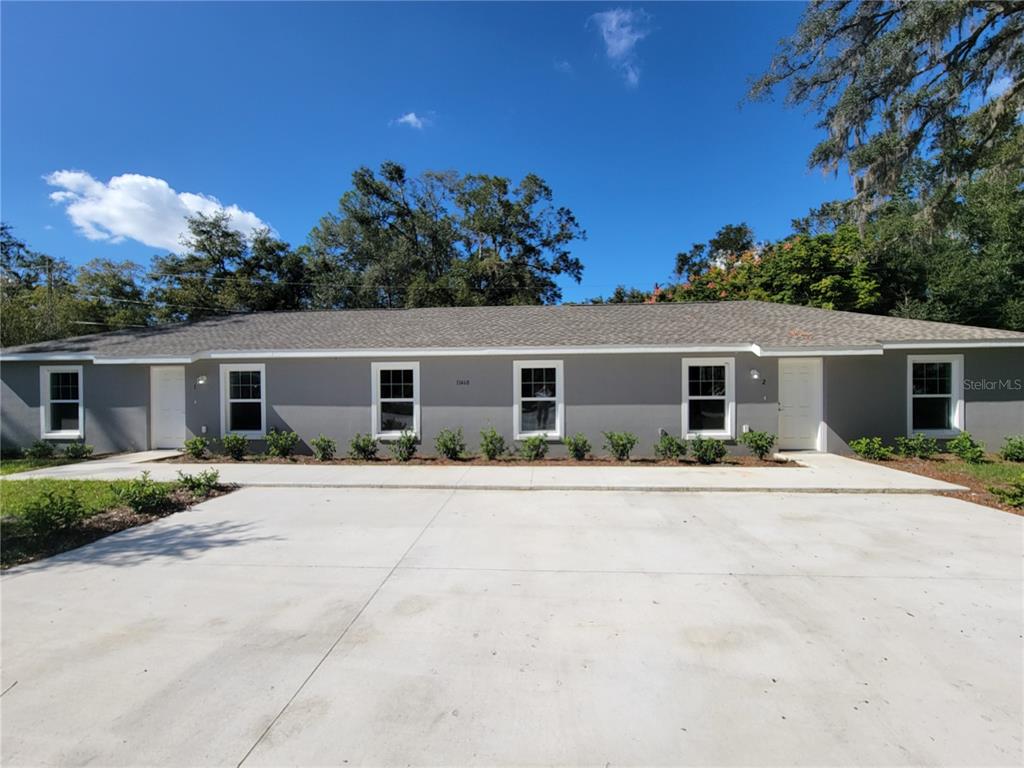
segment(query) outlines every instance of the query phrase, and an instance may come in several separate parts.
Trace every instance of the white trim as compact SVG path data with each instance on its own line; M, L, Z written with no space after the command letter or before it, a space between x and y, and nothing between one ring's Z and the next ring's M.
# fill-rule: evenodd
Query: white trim
M686 439L699 436L723 439L735 439L736 407L735 358L727 357L719 358L682 358L681 377L682 388L681 409L682 418L681 435ZM724 366L726 389L724 398L706 396L693 399L724 399L725 409L724 430L690 430L689 423L688 405L690 400L688 370L689 366Z
M819 357L808 361L816 363L815 368L817 380L817 405L815 414L817 422L814 451L824 451L825 426L824 417L824 388L823 359ZM779 422L777 427L779 435L779 450L802 450L798 448L790 448L782 445L782 432L781 427L782 411L782 393L783 383L782 367L788 358L779 359L778 383L778 394ZM794 358L801 362L805 362L805 358Z
M885 342L876 344L850 347L767 347L754 343L707 345L601 345L554 347L372 348L363 349L241 350L213 350L189 356L163 356L114 358L85 353L28 353L0 354L0 362L26 361L45 362L83 361L103 365L154 364L188 364L203 360L239 359L344 358L453 357L539 355L626 354L705 354L750 352L760 357L845 356L882 355L885 350L920 349L1024 348L1024 340L992 340L987 341Z
M952 355L907 355L906 399L906 434L909 438L915 434L921 434L927 437L944 438L953 438L965 429L964 420L965 412L963 388L963 367L964 357L961 353ZM913 430L913 364L918 363L928 363L930 362L951 363L951 391L949 395L952 411L949 418L953 429L945 430ZM933 396L930 397L946 397L946 395ZM920 394L915 397L928 397Z
M550 441L556 441L561 440L565 433L564 403L565 389L565 382L563 360L513 360L513 434L515 440L522 440L528 437L541 436ZM521 371L525 368L554 368L556 373L555 391L556 417L555 430L521 431L521 414L522 392ZM530 400L551 398L528 398Z
M226 434L227 421L228 390L229 374L233 372L258 371L260 376L261 431L232 431L231 434L238 434L250 439L260 439L265 437L267 426L266 414L267 392L267 381L265 363L235 363L233 364L221 364L219 368L220 389L219 393L220 403L220 435L222 439Z
M371 433L374 438L381 440L393 440L400 437L402 431L382 431L379 426L380 404L380 370L404 370L411 369L413 373L413 432L418 439L420 435L420 371L418 362L372 362L371 367ZM400 401L408 401L408 398L401 398Z
M40 434L42 439L73 440L84 439L84 381L83 366L41 366L39 370L40 382ZM75 430L48 430L50 400L50 373L76 373L78 377L78 418L79 428ZM60 402L75 402L69 400Z

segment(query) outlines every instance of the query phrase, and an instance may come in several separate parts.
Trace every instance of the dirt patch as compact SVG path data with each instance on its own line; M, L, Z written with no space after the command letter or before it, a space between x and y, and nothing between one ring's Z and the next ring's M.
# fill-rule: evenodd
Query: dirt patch
M491 460L475 456L460 460L452 460L430 456L416 457L404 464L413 466L586 466L611 467L618 466L641 467L658 467L703 466L690 457L679 460L660 460L653 458L636 458L626 462L618 461L610 457L592 457L579 461L569 458L549 458L533 461L513 457ZM298 464L352 466L403 464L386 455L371 461L337 458L330 461L318 461L313 456L301 455L284 458L255 455L236 460L219 454L200 459L194 459L186 454L161 460L162 463L207 465L214 464L275 464L294 465ZM771 467L798 467L803 466L794 460L776 459L759 460L752 456L728 456L716 466Z
M0 522L2 529L2 547L0 551L0 570L72 550L118 532L150 523L154 521L185 510L203 501L220 496L235 490L236 486L220 486L204 497L198 497L184 489L176 489L169 494L166 503L159 509L151 513L136 513L128 507L118 506L90 516L69 529L42 538L25 532L16 518L3 518Z
M996 481L978 477L965 468L963 462L953 457L940 454L930 459L906 458L897 457L884 461L871 461L867 462L889 468L908 472L967 487L968 491L955 491L937 492L937 495L953 497L995 508L1018 515L1024 516L1024 508L1014 508L1004 503L988 490L989 486L1000 484Z

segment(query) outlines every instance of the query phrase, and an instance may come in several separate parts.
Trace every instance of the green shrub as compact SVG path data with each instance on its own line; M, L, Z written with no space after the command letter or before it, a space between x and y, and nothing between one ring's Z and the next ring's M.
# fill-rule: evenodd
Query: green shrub
M989 490L1004 503L1011 507L1018 508L1024 507L1024 473L1022 473L1018 479L1012 481L1006 486L1002 486L990 487Z
M482 454L489 460L494 460L503 455L507 449L503 436L492 427L488 427L480 432L480 446Z
M230 433L221 437L221 442L225 452L229 457L235 460L242 460L246 454L248 449L248 439L240 434Z
M116 483L113 488L115 496L119 502L129 507L137 513L146 513L155 511L166 504L168 495L168 490L164 485L153 480L149 472L145 470L140 477L127 481Z
M322 433L310 441L310 445L314 456L317 461L329 461L333 459L337 451L337 444L335 440L326 436Z
M937 441L933 438L928 438L921 434L915 434L910 437L906 437L900 436L896 438L895 453L902 457L910 458L929 459L939 452L939 447Z
M605 441L604 447L616 460L623 461L628 461L630 457L631 452L635 447L639 439L635 434L628 432L604 432Z
M985 462L985 453L984 444L980 443L973 438L969 432L964 431L948 442L946 448L952 453L963 461L970 464L979 464Z
M379 448L379 443L372 435L368 434L365 435L358 433L352 438L349 444L348 455L351 459L362 461L370 461L376 458Z
M535 435L522 439L519 452L522 457L529 461L535 461L543 459L546 455L548 451L548 444L546 439L540 435Z
M31 502L27 505L20 518L27 529L34 536L45 537L71 528L88 515L74 488L64 492L57 490L48 490L43 492L41 497Z
M727 455L727 448L724 441L712 438L707 438L698 436L690 441L690 451L699 464L708 465L718 463Z
M585 460L591 449L591 445L589 441L583 433L577 433L564 439L564 443L567 448L569 455L575 460L580 461Z
M219 473L216 469L210 468L194 474L188 474L181 471L178 472L178 481L181 486L197 497L207 497L217 488L219 480Z
M1018 435L1016 436L1007 436L1004 444L1000 452L1001 457L1005 460L1016 462L1024 462L1024 435Z
M70 459L85 459L89 457L93 454L94 450L93 446L81 442L69 443L64 447L63 452L64 457Z
M184 441L184 451L191 457L195 459L202 459L205 455L208 449L209 445L208 439L202 436L195 436Z
M686 442L670 434L666 433L662 433L654 448L654 452L656 457L663 460L677 460L685 456L687 451Z
M24 457L31 459L46 459L53 458L55 454L55 448L53 444L42 440L37 440L24 451Z
M462 428L454 430L444 429L440 430L435 440L435 448L438 454L450 460L457 460L462 458L466 452L466 445Z
M286 458L290 456L299 442L299 437L297 433L293 431L284 432L272 427L265 436L266 448L268 455L280 458Z
M879 437L863 437L849 441L849 446L856 455L864 459L873 460L889 460L892 456L892 450L884 445L883 440Z
M390 445L390 451L393 457L400 462L408 462L413 458L416 452L416 436L413 432L407 431L403 431L397 439Z
M776 435L770 432L756 431L750 431L740 435L739 442L748 448L758 459L763 461L767 457L774 447L776 440Z

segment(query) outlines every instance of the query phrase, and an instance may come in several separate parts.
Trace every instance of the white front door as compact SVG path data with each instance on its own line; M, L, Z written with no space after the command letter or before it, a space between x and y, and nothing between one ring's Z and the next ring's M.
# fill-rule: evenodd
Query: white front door
M779 449L792 449L820 450L819 436L822 419L823 388L822 383L822 358L785 358L779 360Z
M185 366L152 366L151 371L151 448L182 448L185 438Z

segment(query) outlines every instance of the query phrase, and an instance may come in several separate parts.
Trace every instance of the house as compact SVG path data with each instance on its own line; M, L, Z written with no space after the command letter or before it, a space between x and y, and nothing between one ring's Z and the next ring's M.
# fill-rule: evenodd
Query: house
M778 433L780 448L844 452L854 437L878 435L888 440L915 432L946 439L966 429L995 449L1006 435L1024 433L1024 333L750 301L638 305L511 306L238 314L187 324L112 332L9 348L0 353L2 448L8 451L39 439L88 442L101 452L180 446L188 436L240 433L258 442L269 428L297 431L304 444L322 432L346 446L355 433L371 433L386 441L406 430L416 432L428 454L440 429L461 427L473 448L480 430L491 425L511 441L538 434L554 442L581 431L599 446L602 431L634 431L643 453L649 453L661 430L680 436L707 435L733 442L746 429Z

